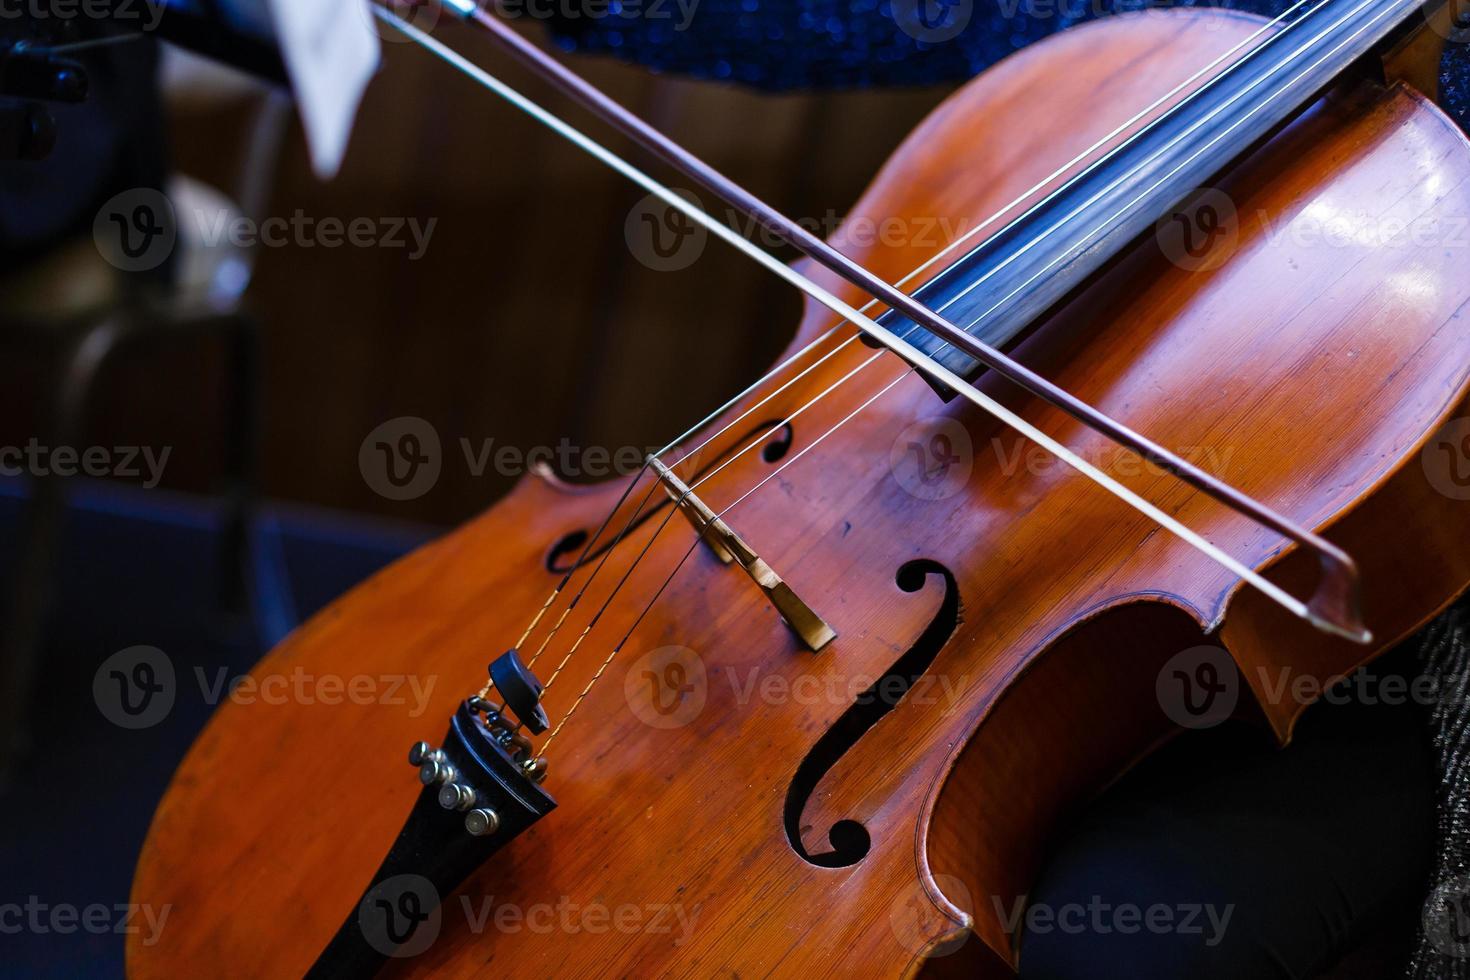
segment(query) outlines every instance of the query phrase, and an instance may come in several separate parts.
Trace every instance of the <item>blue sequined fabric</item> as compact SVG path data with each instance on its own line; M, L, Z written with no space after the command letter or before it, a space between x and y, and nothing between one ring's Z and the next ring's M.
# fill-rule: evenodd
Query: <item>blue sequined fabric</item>
M556 39L565 50L610 55L660 71L734 82L776 91L822 88L913 85L968 79L1009 53L1054 32L1100 16L1164 5L1133 0L547 0L548 8L560 11L553 23ZM1463 128L1470 132L1470 43L1450 43L1443 63L1444 103ZM1273 17L1291 6L1286 0L1228 0L1214 5L1185 0L1176 6L1217 5ZM526 0L526 11L536 10L537 0Z

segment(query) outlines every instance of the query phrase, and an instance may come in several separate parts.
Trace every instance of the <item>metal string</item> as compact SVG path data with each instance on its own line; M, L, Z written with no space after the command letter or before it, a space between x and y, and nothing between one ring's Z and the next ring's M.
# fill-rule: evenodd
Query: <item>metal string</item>
M1209 142L1137 195L1112 217L1101 222L1099 228L1127 213L1128 209L1166 182L1174 175L1219 143L1275 99L1274 94L1217 134ZM960 291L960 296L966 295L987 281L991 275L1008 265L1102 197L1107 189L1102 189L1024 246L1017 249ZM1047 274L1070 255L1079 246L1073 245L976 317L967 327L972 327L1013 297ZM1264 82L1284 66L1284 62L1270 73L1234 95L1215 112L1198 120L1165 145L1165 149L1176 145ZM1289 85L1304 77L1371 26L1371 21L1300 72L1285 85ZM1302 45L1300 50L1305 50L1337 27L1336 23L1326 27L1316 36ZM1373 4L1378 0L1365 0L1343 17L1344 22ZM1386 8L1375 21L1393 12L1393 8Z
M378 11L381 17L493 89L575 143L732 244L884 343L887 348L914 362L923 371L1050 450L1066 462L1256 586L1299 615L1307 614L1304 604L1274 586L1091 465L937 363L854 308L754 246L701 211L688 204L621 159L446 48L386 12ZM743 500L854 416L850 415L739 499ZM867 401L860 411L911 372L910 368ZM593 682L601 676L606 664L594 676ZM542 613L554 598L543 605Z
M627 630L577 696L543 743L540 751L545 752L555 737L566 724L632 635L699 545L701 537L697 532L694 541L684 553ZM902 371L886 385L838 422L825 431L815 440L720 511L715 517L719 519L809 452L880 398L900 382L916 371L911 367ZM638 557L642 557L652 543L652 537ZM667 517L659 530L669 521ZM884 352L875 352L875 358Z
M1161 106L1237 52L1284 20L1309 0L1298 0L1292 6L1270 21L1264 24L1170 90L1062 165L899 280L897 285L905 285L990 225L1015 209L1027 199ZM829 338L843 325L839 322L728 401L655 454L660 457L683 442L725 411ZM602 557L531 658L530 665L534 664L598 574L610 553L636 524L645 506L658 487L656 483L651 487L620 532L615 537ZM669 466L673 469L701 451L726 432L827 360L859 338L855 333L825 355L706 438L701 444ZM522 646L546 611L565 587L592 547L606 529L611 518L627 499L633 487L649 468L646 462L632 479L612 510L586 544L577 562L547 599L517 643L517 647ZM573 645L573 651L606 607L606 602ZM865 313L878 303L871 299L861 310ZM742 455L759 443L758 438L737 455ZM830 393L830 389L813 398L813 403ZM552 676L556 676L565 662L565 657ZM916 325L904 333L905 338L916 329ZM939 309L945 311L954 299ZM936 353L950 346L947 342Z
M826 438L852 418L851 414L840 421L830 429L824 433L811 445L807 447L795 457L762 480L731 504L729 505L716 516L721 517L737 504L745 499L771 479L804 455L811 448ZM1241 125L1253 115L1270 103L1271 99L1269 99L1260 106L1252 110L1243 119L1239 120L1229 128L1222 133L1216 136L1206 147L1199 150L1189 159L1191 160L1196 158L1202 153L1211 146L1218 144L1223 139L1236 128ZM636 628L637 623L641 621L648 611L652 604L662 593L679 569L684 563L687 558L698 544L699 537L697 534L695 543L679 561L669 579L665 581L661 587L657 591L647 607L642 611L635 621L634 628ZM1244 92L1235 96L1215 113L1214 113L1202 120L1196 121L1185 134L1182 134L1171 141L1169 145L1173 145L1183 138L1189 132L1199 128L1199 126L1203 125L1211 118L1219 112L1223 112L1228 106L1244 96ZM1339 43L1339 45L1320 57L1316 62L1301 71L1292 81L1299 79L1309 73L1318 65L1319 65L1337 51L1350 42L1350 38ZM969 285L956 297L943 307L939 308L939 312L943 312L948 306L973 290L992 273L988 272L974 283ZM880 392L862 406L859 410L866 407L897 384L899 381L914 369L910 369L902 374L892 382L879 391ZM607 664L605 663L596 673L586 689L582 692L574 703L572 710L575 710L576 705L579 704L582 699L591 689L591 684L595 682L598 677L600 677ZM700 485L705 482L734 460L734 458L728 460L713 472L706 476L689 488L691 494ZM1333 29L1330 27L1325 29L1315 37L1303 44L1300 49L1304 50L1310 47ZM1364 0L1366 1L1348 13L1343 19L1345 21L1371 5L1374 0ZM1035 274L1024 284L1008 295L1013 295L1018 291L1036 280L1045 270ZM1070 218L1074 216L1077 212L1074 211L1073 214L1056 222L1048 232L1052 231L1062 226ZM621 647L622 643L626 641L627 637L626 635L613 650L610 654L607 663L610 663ZM991 310L987 310L969 324L970 327L981 321ZM881 351L872 357L859 366L858 371L865 367L878 357ZM1053 260L1046 268L1050 269L1065 258L1065 252L1063 256ZM558 666L557 672L559 673L561 666L565 666L566 660L570 658L571 652L575 651L577 645L574 645L573 650L568 653L567 658L563 660L562 664ZM832 389L828 389L820 394L812 402L819 400L829 394ZM650 548L647 544L634 563L634 566ZM1002 267L1015 259L1015 255L1008 256L1000 266ZM1297 615L1302 615L1309 619L1312 618L1307 612L1305 606L1301 605L1302 612ZM938 348L935 352L935 357L950 345L946 343ZM613 594L609 596L607 602L604 603L603 609L607 608L607 604L611 602L612 596L616 594L617 588L615 588ZM1187 165L1189 161L1187 160L1176 167L1174 172ZM737 455L742 455L751 448L753 448L753 444L742 451ZM664 522L659 526L659 532L668 522L667 517ZM626 581L631 571L631 567L628 573L625 573L622 581ZM800 411L804 411L811 403L808 403L808 406L804 406L795 414L800 414ZM1256 87L1264 82L1265 78L1255 84L1252 88ZM1165 180L1167 180L1169 175L1166 175L1157 183L1161 183ZM839 385L846 381L848 377L845 377L838 382ZM1355 33L1360 33L1368 28L1365 26ZM907 337L912 331L912 327L911 330L906 332L904 336ZM1038 236L1037 241L1041 240L1044 236ZM562 720L562 724L567 719L565 715ZM850 338L847 342L851 342L855 338ZM993 310L997 306L993 306L989 309ZM558 724L557 729L561 728L561 724ZM579 636L578 645L582 639ZM1003 298L999 303L1005 302ZM1200 537L1198 541L1204 541ZM620 581L618 588L622 585ZM601 609L598 615L601 616ZM628 634L631 635L631 628ZM1185 540L1190 540L1187 536ZM551 741L548 739L547 744ZM570 715L570 710L567 715ZM554 729L553 734L556 734ZM1146 195L1147 191L1143 193ZM658 533L656 530L655 535ZM594 622L596 621L594 617Z

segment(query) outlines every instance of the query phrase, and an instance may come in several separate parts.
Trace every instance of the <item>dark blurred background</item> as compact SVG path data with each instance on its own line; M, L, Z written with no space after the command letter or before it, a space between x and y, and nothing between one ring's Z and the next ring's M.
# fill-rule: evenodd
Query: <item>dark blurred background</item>
M492 472L476 478L463 463L459 439L529 448L568 439L580 447L660 444L760 373L789 338L799 307L795 293L722 245L712 244L685 267L660 272L637 260L624 231L642 192L410 44L384 43L384 66L367 94L342 172L328 184L313 177L295 120L271 170L275 182L263 216L435 221L424 255L412 261L410 248L259 247L247 306L259 320L262 348L259 490L268 497L442 525L458 523L492 503L512 478ZM673 79L595 58L576 57L572 63L598 85L788 213L826 224L840 217L897 142L945 93L937 89L777 96L717 83ZM90 439L100 445L171 445L163 487L207 493L219 478L219 352L205 345L124 359L100 381ZM248 90L208 99L188 74L165 97L172 158L178 171L221 190L235 182L260 97ZM436 486L413 500L388 501L365 483L357 462L361 441L381 422L403 415L423 417L438 429L448 458ZM11 355L3 361L0 445L21 445L36 430L45 380L32 361ZM460 29L440 30L564 115L569 109Z

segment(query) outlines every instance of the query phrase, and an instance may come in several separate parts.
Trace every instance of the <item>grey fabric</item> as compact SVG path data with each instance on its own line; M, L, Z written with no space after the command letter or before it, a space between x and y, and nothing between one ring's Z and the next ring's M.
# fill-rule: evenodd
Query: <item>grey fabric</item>
M1437 799L1438 847L1431 892L1424 907L1418 944L1407 975L1415 980L1470 980L1470 600L1463 600L1427 628L1419 637L1419 660L1425 676L1433 680L1436 697L1429 713L1438 779Z

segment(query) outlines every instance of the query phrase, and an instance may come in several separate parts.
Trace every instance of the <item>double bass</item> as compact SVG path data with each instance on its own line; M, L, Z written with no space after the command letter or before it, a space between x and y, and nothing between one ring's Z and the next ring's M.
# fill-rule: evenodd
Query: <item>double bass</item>
M1014 54L955 92L899 146L829 241L819 240L628 113L469 0L443 0L441 7L711 195L781 235L807 257L786 265L390 9L378 15L447 63L516 104L808 294L790 346L769 372L619 482L574 487L539 469L478 518L360 584L265 656L251 676L411 676L434 681L426 712L377 703L224 703L195 743L160 804L138 866L132 901L171 908L156 943L131 937L126 960L132 975L804 976L826 969L877 976L1008 976L1025 951L1014 920L1056 830L1110 780L1187 727L1164 682L1173 677L1238 685L1235 712L1287 743L1309 700L1280 692L1325 689L1426 623L1470 586L1466 504L1470 423L1470 278L1456 220L1470 214L1470 143L1433 102L1437 54L1465 23L1464 0L1302 0L1273 21L1223 10L1150 11L1088 22ZM966 229L958 240L856 234L877 222L928 223L944 216Z

